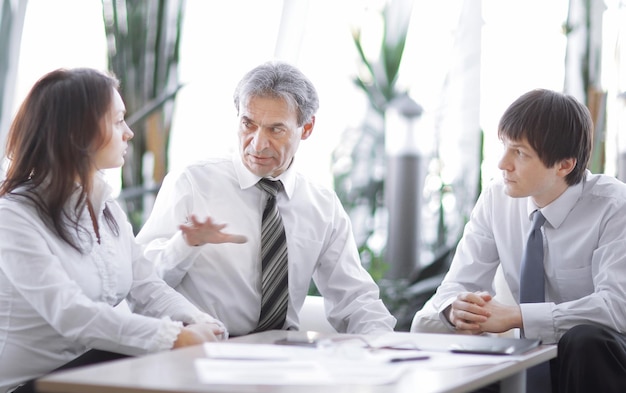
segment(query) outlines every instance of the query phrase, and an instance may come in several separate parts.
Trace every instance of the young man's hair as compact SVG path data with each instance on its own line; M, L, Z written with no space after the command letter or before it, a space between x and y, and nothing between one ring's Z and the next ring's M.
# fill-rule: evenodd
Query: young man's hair
M545 89L537 89L528 92L520 97L509 106L501 118L498 128L498 136L501 140L508 139L514 141L520 141L525 139L536 152L544 165L550 167L565 159L572 158L576 159L576 167L564 178L568 185L578 184L583 179L590 157L592 146L593 123L589 110L572 96Z

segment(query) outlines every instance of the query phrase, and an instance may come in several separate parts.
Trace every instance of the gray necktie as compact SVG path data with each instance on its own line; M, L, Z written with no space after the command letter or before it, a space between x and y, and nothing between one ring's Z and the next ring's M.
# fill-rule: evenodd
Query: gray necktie
M268 194L268 198L262 219L261 244L262 274L262 289L261 310L258 325L254 332L283 328L285 324L288 300L288 265L286 236L282 220L277 207L276 196L282 186L281 181L273 181L266 179L261 179L256 185Z
M541 303L545 301L545 290L543 237L541 232L541 228L546 220L542 213L538 209L533 213L532 222L532 227L528 237L521 264L520 293L520 303ZM526 388L526 393L547 393L551 392L551 380L549 363L546 362L527 369Z
M533 214L532 221L532 225L522 259L521 266L520 291L520 303L540 303L545 301L544 286L544 268L543 261L544 257L543 242L541 227L545 222L545 216L537 209Z

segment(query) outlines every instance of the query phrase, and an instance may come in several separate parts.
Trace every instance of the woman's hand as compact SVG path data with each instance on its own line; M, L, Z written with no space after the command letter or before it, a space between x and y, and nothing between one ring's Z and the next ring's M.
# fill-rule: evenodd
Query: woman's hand
M184 326L173 345L172 349L201 344L207 342L218 341L217 335L220 335L224 333L224 329L215 324L193 324Z

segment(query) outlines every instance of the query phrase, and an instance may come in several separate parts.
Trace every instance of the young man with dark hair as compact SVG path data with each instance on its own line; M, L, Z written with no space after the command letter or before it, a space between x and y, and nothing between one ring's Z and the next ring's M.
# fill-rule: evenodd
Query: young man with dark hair
M505 148L499 164L503 177L484 190L476 204L458 247L450 269L436 293L415 316L411 330L417 332L452 332L468 334L499 333L518 327L523 337L541 339L544 344L558 343L558 358L528 371L527 392L623 392L626 384L626 185L610 176L592 174L586 169L592 148L592 119L586 107L570 96L539 88L522 95L505 112L499 124L498 135ZM493 278L499 265L517 304L506 305L494 298Z

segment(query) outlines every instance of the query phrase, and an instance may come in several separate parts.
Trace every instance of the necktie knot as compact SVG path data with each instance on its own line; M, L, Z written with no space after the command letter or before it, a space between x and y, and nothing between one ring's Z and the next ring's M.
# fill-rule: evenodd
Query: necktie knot
M282 187L282 183L279 181L273 181L266 178L261 178L257 184L258 187L268 193L270 196L275 197L278 193Z
M543 215L540 210L536 210L533 214L532 221L532 230L536 230L542 227L546 220L546 219Z

